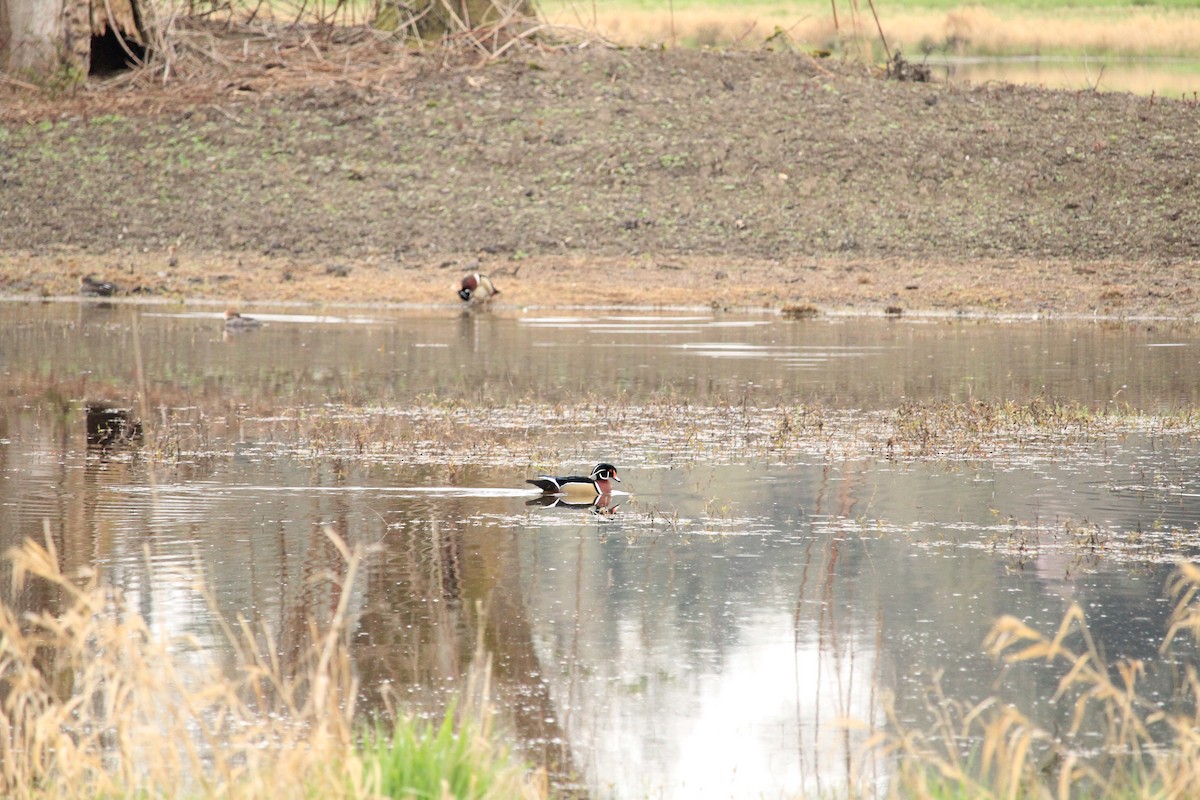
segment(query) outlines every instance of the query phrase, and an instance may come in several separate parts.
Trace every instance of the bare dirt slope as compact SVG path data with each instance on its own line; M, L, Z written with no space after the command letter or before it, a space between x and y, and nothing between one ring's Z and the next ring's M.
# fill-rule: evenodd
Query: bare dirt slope
M168 84L130 79L55 99L8 82L0 90L0 293L72 294L87 271L141 294L229 301L453 302L452 286L462 270L481 269L496 275L506 301L523 304L688 304L779 307L800 304L878 312L885 308L1190 316L1200 310L1200 110L1195 104L1120 94L1051 91L1005 85L957 86L893 81L865 69L795 53L586 49L563 52L527 51L485 66L448 63L444 58L374 44L261 52L227 41L219 66Z

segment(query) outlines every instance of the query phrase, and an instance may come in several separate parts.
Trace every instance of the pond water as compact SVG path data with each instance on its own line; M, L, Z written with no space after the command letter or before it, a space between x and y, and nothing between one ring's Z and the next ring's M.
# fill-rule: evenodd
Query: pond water
M994 619L1009 613L1052 633L1071 603L1080 603L1107 657L1146 658L1148 696L1170 696L1173 675L1158 651L1172 606L1165 588L1176 561L1200 552L1200 447L1194 434L1144 425L1044 445L1040 436L991 456L907 458L815 440L784 449L754 446L749 431L787 406L820 404L854 423L911 402L1050 399L1158 415L1200 406L1200 339L1194 326L1138 323L830 318L789 322L770 315L648 314L590 311L560 315L334 310L319 314L265 313L262 329L226 335L216 313L152 306L9 303L0 337L5 390L0 408L0 548L50 529L65 567L97 566L161 632L196 636L195 658L228 659L196 576L203 574L221 615L245 617L273 631L285 656L333 602L316 578L339 568L322 526L372 547L353 604L352 652L367 708L386 690L417 709L436 714L460 683L480 639L493 660L495 694L522 753L551 768L557 786L597 798L837 795L851 785L885 793L892 766L860 745L884 724L888 698L905 724L927 725L926 697L935 674L949 696L975 702L996 692L1001 667L980 646ZM622 491L603 509L542 504L524 479L542 471L583 472L602 459L619 465ZM1046 724L1069 726L1070 701L1051 702L1056 672L1031 668L1012 671L1001 691ZM127 408L146 434L144 445L89 447L84 405ZM26 590L14 602L35 609L40 598Z
M1129 92L1135 94L1195 102L1200 91L1200 61L1193 59L1160 58L1018 56L1010 57L947 57L931 56L926 63L931 65L935 78L981 84L993 81L1078 91Z

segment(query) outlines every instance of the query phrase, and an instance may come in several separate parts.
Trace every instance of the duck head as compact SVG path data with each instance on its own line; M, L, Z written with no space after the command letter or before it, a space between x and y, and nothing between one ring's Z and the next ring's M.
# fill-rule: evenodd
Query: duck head
M243 330L257 328L263 325L258 319L244 316L230 308L225 311L224 318L224 325L226 330Z
M473 299L484 300L499 292L486 274L474 273L463 278L458 294L463 301L468 302Z
M470 301L473 293L479 285L478 274L473 274L462 278L461 287L458 291L459 297L464 301Z
M610 492L612 487L612 482L621 482L617 474L617 468L611 464L603 462L596 465L592 470L588 477L596 484L597 492L602 495Z

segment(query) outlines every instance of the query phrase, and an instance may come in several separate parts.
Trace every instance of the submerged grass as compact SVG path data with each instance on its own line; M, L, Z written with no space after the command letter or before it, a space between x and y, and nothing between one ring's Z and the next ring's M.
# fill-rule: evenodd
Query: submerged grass
M1084 444L1096 437L1126 433L1145 433L1154 435L1191 434L1200 429L1200 410L1179 409L1163 414L1148 414L1126 406L1112 405L1097 407L1073 401L1065 402L1041 396L1025 401L983 401L906 403L885 417L891 432L885 444L888 454L919 458L994 458L1007 452L1025 452L1036 449Z
M1140 688L1151 666L1141 660L1129 659L1107 662L1089 631L1083 610L1073 603L1054 634L1041 633L1012 615L998 619L984 642L987 652L1013 670L1027 664L1042 664L1060 673L1052 703L1064 703L1071 711L1066 731L1039 724L1033 715L994 696L972 705L945 696L935 682L929 703L935 721L929 730L914 730L902 723L889 705L890 729L874 737L870 745L898 759L900 769L893 795L908 798L1011 798L1044 797L1182 798L1200 796L1200 672L1191 656L1176 652L1182 638L1193 649L1200 639L1200 565L1181 563L1169 589L1176 605L1159 651L1166 663L1176 657L1182 669L1176 677L1178 702L1170 706ZM1085 739L1084 730L1099 728L1101 740Z
M347 619L363 551L351 549L327 531L344 560L338 576L327 576L336 607L329 622L309 625L309 639L296 658L281 659L275 635L239 619L228 624L218 618L219 634L236 657L233 664L199 662L194 654L209 651L192 638L164 636L94 570L65 575L52 537L42 545L29 540L9 553L17 594L35 582L41 606L21 612L7 601L0 606L0 785L6 796L29 798L243 797L247 798L370 797L545 797L546 781L510 759L492 734L485 665L462 713L448 714L439 728L400 717L391 730L376 727L366 732L355 708L357 685L347 645Z
M1097 407L1039 396L1026 401L909 402L889 411L862 411L815 404L759 405L750 402L698 405L666 396L638 402L594 398L567 405L528 399L496 407L482 402L421 402L395 407L345 405L265 411L239 410L218 425L202 411L193 408L165 416L152 457L165 463L211 458L254 444L262 457L279 456L400 463L528 464L540 467L583 453L620 452L627 461L662 459L721 463L787 459L802 455L833 459L854 458L947 462L982 460L998 463L1062 457L1097 442L1127 434L1188 438L1200 430L1200 409L1180 409L1156 415L1113 404Z

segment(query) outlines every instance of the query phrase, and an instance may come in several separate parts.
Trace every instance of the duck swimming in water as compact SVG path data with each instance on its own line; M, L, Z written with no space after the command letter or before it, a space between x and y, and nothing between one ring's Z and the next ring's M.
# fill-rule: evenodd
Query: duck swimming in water
M227 309L224 316L225 320L224 325L227 330L246 330L261 327L263 323L255 318L244 316L236 312L231 309Z
M542 490L546 495L565 495L583 498L590 498L611 493L614 482L620 482L616 467L611 464L603 462L596 465L588 476L540 476L526 481Z

